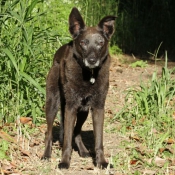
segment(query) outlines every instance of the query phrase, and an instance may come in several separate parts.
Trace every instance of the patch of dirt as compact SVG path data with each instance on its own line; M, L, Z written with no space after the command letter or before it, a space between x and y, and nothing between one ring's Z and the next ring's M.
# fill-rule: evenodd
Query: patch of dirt
M27 128L25 133L20 133L20 130L22 126L18 124L17 128L19 133L14 133L11 134L14 139L18 134L18 143L11 141L10 151L11 155L10 154L11 160L6 160L0 161L1 172L3 175L7 174L20 175L62 175L76 174L77 175L92 175L97 174L101 175L105 174L112 175L123 175L127 173L118 171L117 167L113 167L112 156L122 155L127 154L125 149L118 145L120 145L122 141L128 141L129 143L130 138L126 135L122 135L117 132L120 128L120 122L116 122L110 123L109 120L111 120L124 105L124 100L126 93L124 91L133 86L139 85L142 81L146 83L152 76L153 71L157 70L158 74L161 74L161 70L164 63L160 62L155 66L151 61L145 69L140 67L132 68L130 65L130 63L138 60L127 55L122 56L113 58L111 63L110 74L110 85L105 108L106 114L105 114L104 137L104 145L105 159L109 162L109 166L105 170L101 170L95 167L93 163L94 159L94 141L92 123L91 116L89 116L83 127L82 135L84 143L90 152L93 157L87 158L81 158L78 154L77 147L73 144L73 151L72 153L70 169L66 170L60 170L57 168L59 162L61 158L61 153L60 146L58 141L58 137L59 128L58 121L55 122L54 133L54 142L53 146L52 157L50 161L39 160L44 150L44 134L46 130L46 124L36 127L30 125L31 129ZM175 65L174 63L168 63L170 68ZM115 132L110 132L111 128L116 128ZM6 126L10 128L16 127L16 126ZM122 166L122 163L118 166Z

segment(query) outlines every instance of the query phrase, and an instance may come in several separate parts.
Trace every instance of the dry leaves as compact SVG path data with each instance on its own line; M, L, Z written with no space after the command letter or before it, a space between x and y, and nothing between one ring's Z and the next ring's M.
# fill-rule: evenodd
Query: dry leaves
M139 141L140 143L141 139L137 134L132 133L129 138L133 140L138 141Z
M16 140L8 134L5 132L1 130L0 133L0 137L8 142L11 142L16 143Z
M169 161L167 159L163 159L159 157L156 156L153 162L154 162L156 166L161 167L163 167L165 164L166 163Z
M20 123L25 124L30 124L28 125L32 124L32 118L28 117L20 117Z
M175 140L173 138L169 138L169 139L164 141L164 143L170 144L174 144L175 142Z

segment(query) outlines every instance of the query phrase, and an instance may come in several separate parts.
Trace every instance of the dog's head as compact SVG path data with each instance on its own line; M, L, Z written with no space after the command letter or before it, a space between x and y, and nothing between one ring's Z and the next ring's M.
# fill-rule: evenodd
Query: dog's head
M77 8L73 8L70 14L69 19L69 30L73 38L74 42L74 53L78 59L78 61L86 67L90 69L93 69L101 66L102 63L105 59L108 54L108 43L114 31L114 28L115 16L107 16L102 19L96 27L88 27L86 26L80 13Z

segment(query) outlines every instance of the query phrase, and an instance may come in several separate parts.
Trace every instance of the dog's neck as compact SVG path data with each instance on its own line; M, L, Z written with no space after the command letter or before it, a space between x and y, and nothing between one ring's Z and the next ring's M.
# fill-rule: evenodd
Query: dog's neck
M91 69L84 67L83 66L82 71L83 80L90 83L92 85L94 85L96 83L97 75L98 77L99 68Z
M90 83L93 84L95 83L94 72L93 68L92 70L91 68L91 74Z
M96 69L90 69L84 66L84 63L81 61L79 61L83 59L78 59L75 53L74 52L74 57L77 62L80 66L81 68L82 66L83 71L85 74L84 75L84 79L89 80L89 82L93 85L95 83L95 79L97 72L95 71ZM91 73L90 74L90 75L87 74ZM96 68L98 69L100 68Z

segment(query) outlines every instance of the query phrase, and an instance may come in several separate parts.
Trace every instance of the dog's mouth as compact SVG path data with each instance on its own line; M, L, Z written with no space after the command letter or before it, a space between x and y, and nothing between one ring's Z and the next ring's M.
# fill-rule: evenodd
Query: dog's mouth
M100 61L96 59L92 58L88 58L90 59L84 59L84 62L85 66L91 69L93 69L97 67L99 67L100 63Z

